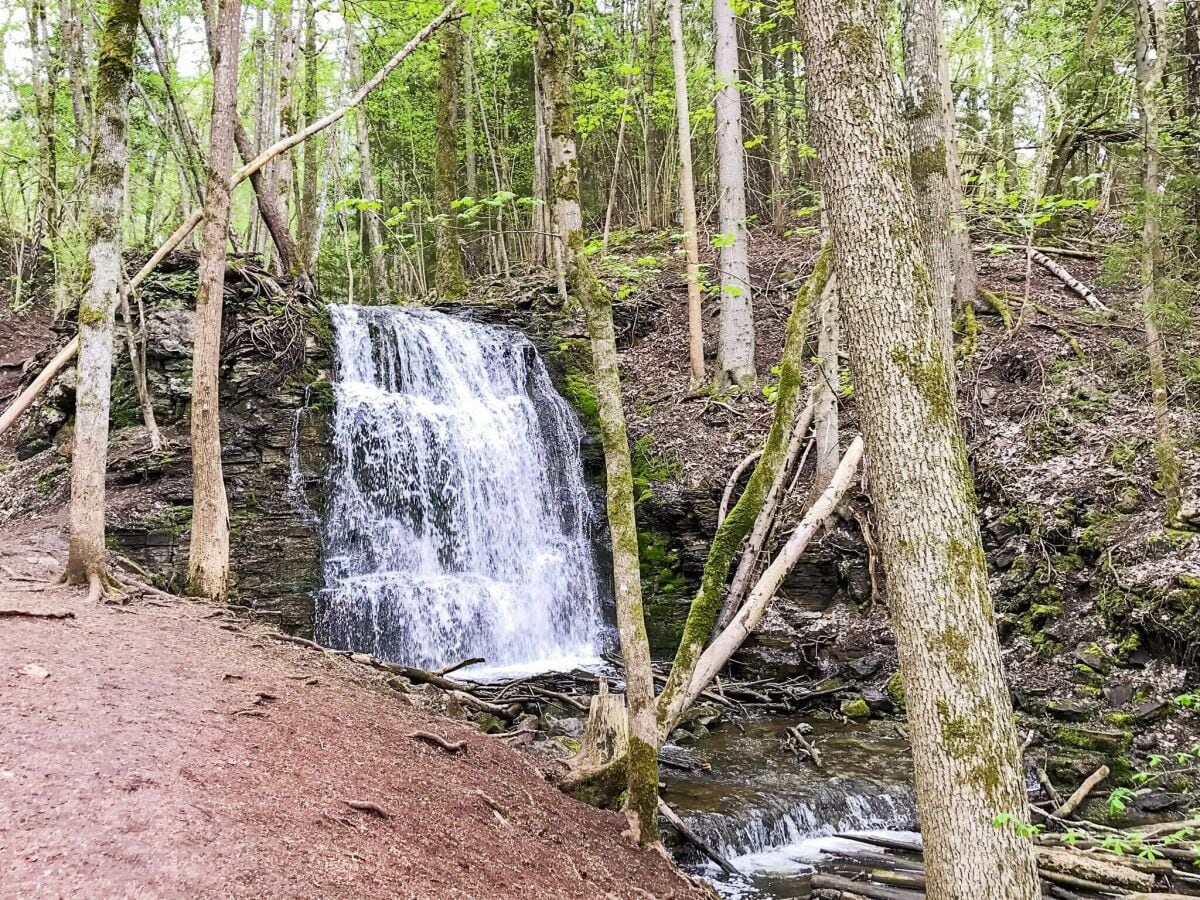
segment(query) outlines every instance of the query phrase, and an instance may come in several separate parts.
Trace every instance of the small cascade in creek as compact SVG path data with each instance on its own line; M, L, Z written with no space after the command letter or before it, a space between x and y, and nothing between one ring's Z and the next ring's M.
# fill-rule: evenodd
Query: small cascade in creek
M536 350L522 334L429 310L331 305L337 352L329 507L325 522L325 587L318 600L316 635L323 645L369 653L390 661L432 669L481 656L489 669L540 671L596 662L606 635L592 543L593 507L586 491L579 447L584 434L570 406L558 395Z

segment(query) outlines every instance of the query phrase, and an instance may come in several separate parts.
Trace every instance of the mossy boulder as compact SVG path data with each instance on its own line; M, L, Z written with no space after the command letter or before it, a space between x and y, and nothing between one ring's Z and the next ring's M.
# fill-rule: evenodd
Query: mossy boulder
M840 713L845 717L851 719L866 719L870 717L871 712L870 707L864 698L860 696L842 701L839 708Z

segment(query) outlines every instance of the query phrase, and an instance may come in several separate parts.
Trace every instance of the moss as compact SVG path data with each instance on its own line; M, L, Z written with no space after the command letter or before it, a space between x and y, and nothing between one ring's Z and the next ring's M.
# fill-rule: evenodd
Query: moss
M1054 738L1058 743L1080 749L1104 753L1113 753L1122 754L1127 753L1132 741L1131 732L1120 730L1112 731L1088 728L1072 725L1061 725L1054 730Z
M951 670L960 678L971 678L973 671L968 654L970 646L970 640L964 632L955 626L949 626L936 635L927 639L927 645L932 652L942 651Z
M891 358L907 379L915 385L926 405L927 417L931 424L943 424L953 421L955 410L945 361L941 355L932 349L921 350L897 345L892 351Z
M1005 296L1001 293L980 289L977 293L1000 318L1006 330L1011 330L1014 324L1014 320L1010 305Z
M947 172L947 157L945 141L939 140L933 146L914 149L910 156L910 167L915 188L921 190L930 177L937 175L945 176Z
M978 353L979 343L979 333L978 320L975 314L973 306L967 304L955 325L954 330L960 339L955 353L959 358L968 359Z
M1136 716L1128 713L1113 712L1103 716L1103 721L1107 724L1122 728L1130 726L1136 722Z
M839 710L843 716L852 719L865 719L870 717L870 708L863 698L859 697L844 701L840 706Z
M81 301L78 312L78 322L81 327L93 327L105 324L108 320L107 310L100 307L91 307Z
M563 395L572 405L590 430L598 433L600 429L600 417L598 400L594 389L589 378L585 375L577 373L569 373L564 380Z
M885 684L885 691L888 697L897 705L902 707L905 703L905 688L903 676L901 672L898 671L890 676Z

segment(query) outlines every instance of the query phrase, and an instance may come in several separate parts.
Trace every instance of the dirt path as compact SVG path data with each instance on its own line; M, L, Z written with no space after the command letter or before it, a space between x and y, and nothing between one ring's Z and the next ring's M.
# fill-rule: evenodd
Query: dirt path
M61 570L62 541L55 530L35 532L0 531L0 609L73 612L73 619L0 618L0 898L177 897L600 898L699 896L656 854L639 852L621 838L622 817L576 804L548 783L531 758L471 729L415 709L354 663L261 638L259 627L220 616L209 606L183 601L162 605L86 606L81 592L43 585ZM407 736L419 728L469 743L465 752L454 757ZM374 802L391 815L386 819L348 808L346 800Z

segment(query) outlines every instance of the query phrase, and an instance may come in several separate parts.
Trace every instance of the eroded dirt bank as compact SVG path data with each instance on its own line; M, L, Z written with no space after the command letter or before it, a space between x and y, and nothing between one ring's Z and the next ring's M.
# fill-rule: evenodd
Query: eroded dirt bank
M0 617L0 897L208 897L567 898L700 897L658 854L638 852L622 836L623 818L572 801L551 785L537 760L473 729L429 714L381 688L377 679L344 660L262 638L262 629L190 601L164 602L144 597L125 606L87 606L80 591L44 586L60 572L64 549L59 521L0 530L0 609L73 613L73 619ZM454 756L408 736L421 728L468 745ZM345 801L373 803L389 817L351 809Z

